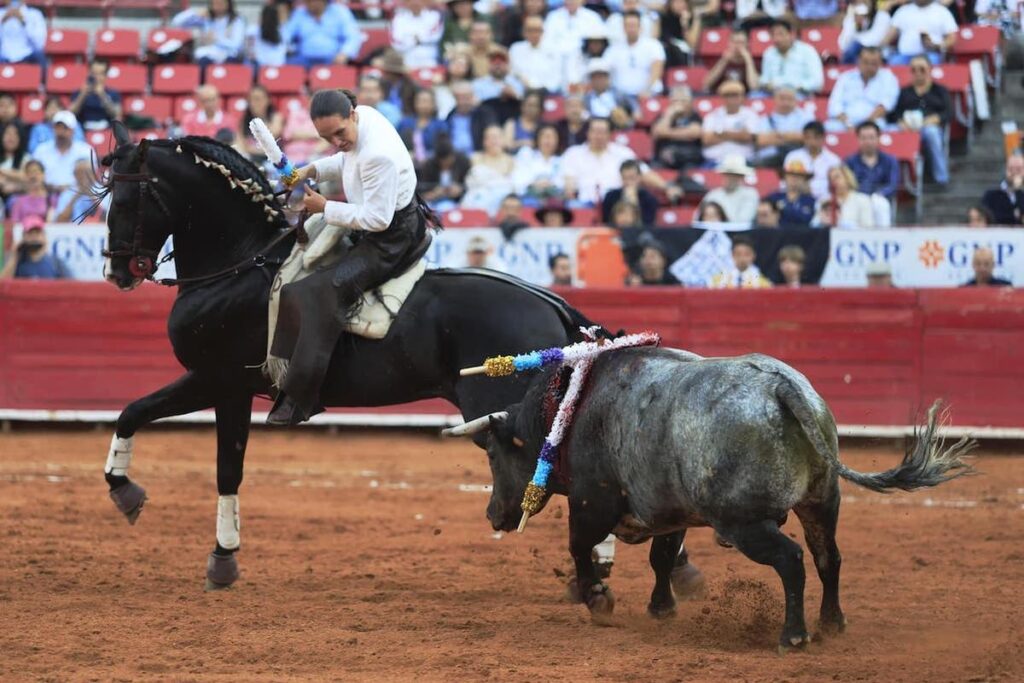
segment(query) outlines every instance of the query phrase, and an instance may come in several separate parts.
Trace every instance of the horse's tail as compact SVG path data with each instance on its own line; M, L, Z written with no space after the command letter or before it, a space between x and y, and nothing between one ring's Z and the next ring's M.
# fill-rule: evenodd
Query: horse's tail
M886 493L896 489L910 491L920 488L936 486L952 479L976 472L962 458L977 446L976 442L965 437L947 448L944 438L937 433L946 415L941 401L936 401L929 410L925 426L915 429L915 439L907 449L902 462L893 469L876 473L862 473L845 466L839 459L835 439L826 439L813 409L803 392L787 378L782 377L777 388L777 396L797 419L806 435L820 455L830 461L841 477L853 483L877 492Z

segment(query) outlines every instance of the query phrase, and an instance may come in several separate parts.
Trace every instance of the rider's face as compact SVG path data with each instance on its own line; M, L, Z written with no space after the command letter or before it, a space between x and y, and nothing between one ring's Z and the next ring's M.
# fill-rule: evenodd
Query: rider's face
M358 137L358 113L353 110L349 118L335 115L314 119L314 125L322 138L343 152L351 151L355 147Z

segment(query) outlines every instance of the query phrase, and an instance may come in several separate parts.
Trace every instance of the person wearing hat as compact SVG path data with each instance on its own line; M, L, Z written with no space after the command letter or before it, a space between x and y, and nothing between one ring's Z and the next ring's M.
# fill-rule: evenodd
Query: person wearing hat
M784 166L793 161L800 161L803 166L813 174L810 183L810 190L817 200L825 198L829 195L828 174L831 169L842 164L842 160L835 154L824 146L825 138L825 131L821 122L815 120L805 124L802 135L803 146L787 154L784 161Z
M32 156L42 163L46 173L45 178L46 183L51 189L60 191L76 185L74 173L75 164L82 159L90 160L92 156L92 149L87 143L75 139L75 131L78 125L75 115L69 111L63 110L53 116L53 125L54 139L40 144Z
M814 217L816 204L814 197L809 193L808 182L812 174L800 160L792 160L783 168L785 188L770 194L767 198L779 212L779 227L787 228L794 227L809 227Z
M867 288L882 288L886 289L893 288L892 271L891 266L885 262L873 262L866 267Z
M428 6L427 0L405 0L395 12L391 24L390 35L392 47L402 55L406 66L410 68L434 67L438 64L439 50L445 28L443 17L440 11Z
M67 265L60 259L48 251L43 218L33 215L25 218L22 224L23 230L22 239L7 256L4 266L0 273L0 279L18 278L45 279L63 279L72 277Z
M500 45L493 45L489 51L489 73L485 76L477 78L473 81L474 93L478 101L482 103L494 99L498 99L506 101L518 101L525 94L525 89L522 83L510 73L508 49Z
M568 52L563 58L563 76L568 88L586 84L589 74L588 68L593 61L603 58L610 45L605 27L601 25L587 31L583 36L578 50Z
M323 0L306 0L305 5L295 8L282 30L283 41L293 47L294 51L288 58L288 63L309 67L321 64L346 64L357 57L364 40L364 35L350 9L342 3Z
M488 268L488 259L493 250L491 246L485 238L480 236L474 236L468 241L466 252L466 266L473 268Z
M749 224L754 220L760 198L756 189L744 183L744 179L748 176L754 174L754 169L748 166L744 158L739 155L729 155L714 169L723 175L724 182L723 186L713 189L705 195L702 202L713 202L722 207L731 222Z
M723 100L723 105L711 111L702 121L702 139L704 156L707 161L717 164L729 156L738 155L745 160L751 159L754 153L755 133L759 126L758 116L752 108L744 105L745 87L738 81L727 81L718 88L718 94Z
M535 211L537 219L543 227L565 227L571 224L573 217L573 212L569 209L560 201L556 199L551 199Z
M621 129L631 127L633 122L630 114L631 106L628 98L613 89L610 74L612 67L610 62L602 57L590 61L587 69L588 73L589 89L584 96L584 105L589 116L609 119L615 127Z

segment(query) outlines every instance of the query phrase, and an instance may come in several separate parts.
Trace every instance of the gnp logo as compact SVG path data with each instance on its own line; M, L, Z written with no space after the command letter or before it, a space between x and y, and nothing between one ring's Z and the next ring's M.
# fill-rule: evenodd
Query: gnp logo
M918 258L926 268L935 268L942 263L945 257L944 249L938 240L927 240L919 247L918 254Z

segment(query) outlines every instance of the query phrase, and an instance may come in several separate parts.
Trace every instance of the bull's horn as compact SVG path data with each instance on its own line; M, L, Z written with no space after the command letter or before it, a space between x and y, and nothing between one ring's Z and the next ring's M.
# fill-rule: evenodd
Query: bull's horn
M467 436L486 431L490 429L492 419L505 420L508 416L508 411L501 411L480 417L460 425L446 429L442 431L442 436L450 437Z

